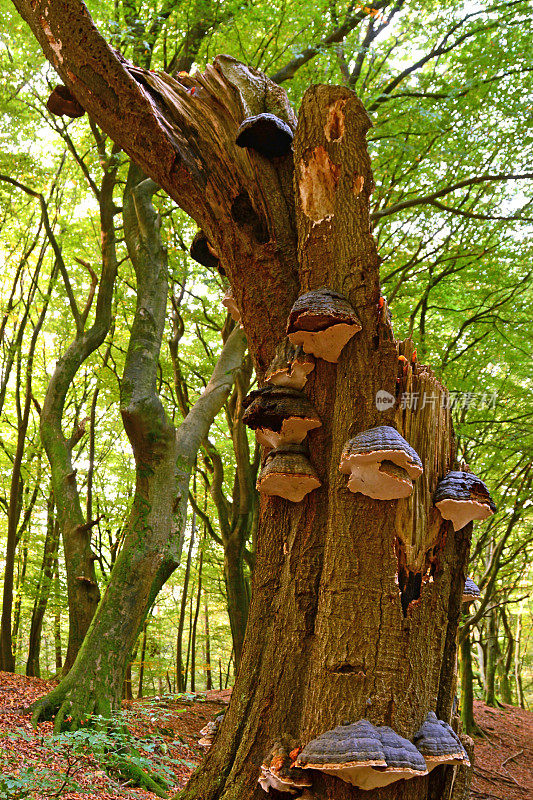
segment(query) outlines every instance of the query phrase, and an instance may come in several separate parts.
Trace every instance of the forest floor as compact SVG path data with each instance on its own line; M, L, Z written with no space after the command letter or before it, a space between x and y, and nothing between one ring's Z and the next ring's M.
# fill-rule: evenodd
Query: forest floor
M22 713L25 707L52 688L53 683L0 672L0 795L3 800L50 800L57 798L68 800L155 800L156 794L128 786L118 774L107 775L102 760L111 747L98 747L103 743L89 730L52 739L52 723L44 722L33 729L28 715ZM164 775L174 791L183 787L192 771L204 756L204 751L197 743L200 729L224 709L229 701L229 692L210 692L191 695L153 697L124 703L123 719L135 739L142 763ZM533 713L508 706L492 709L476 701L475 716L485 735L476 740L476 759L471 798L475 800L531 800L533 793Z

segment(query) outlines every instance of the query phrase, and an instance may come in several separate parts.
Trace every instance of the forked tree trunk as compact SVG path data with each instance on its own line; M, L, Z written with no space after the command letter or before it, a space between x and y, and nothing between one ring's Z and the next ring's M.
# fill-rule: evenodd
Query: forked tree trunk
M196 79L196 93L189 93L166 76L133 68L106 47L76 0L48 5L45 19L29 0L14 0L67 84L100 124L201 225L229 277L260 379L284 333L288 311L299 292L322 286L344 293L356 309L364 329L347 344L336 366L319 360L305 390L323 421L309 436L311 457L323 485L298 505L278 498L263 500L257 540L257 556L247 633L232 700L207 760L180 795L185 800L258 800L265 795L257 784L260 763L280 736L297 745L347 719L366 718L410 738L431 708L441 719L450 720L455 665L457 627L471 527L455 533L431 504L438 479L454 465L453 435L445 391L425 367L398 364L400 350L379 307L379 260L370 230L369 207L372 179L365 141L369 118L353 93L341 87L312 87L303 99L294 145L295 188L291 156L272 161L234 147L236 128L244 117L267 110L296 125L283 91L255 71L223 56ZM344 442L354 434L378 424L395 424L421 456L425 468L410 499L378 502L349 492L337 467ZM367 793L317 773L313 793L316 799L447 800L450 784L443 769L428 776ZM378 390L418 397L418 408L376 410L375 397ZM403 614L398 582L411 575L421 578L421 597L404 598ZM410 361L408 345L401 352ZM94 49L99 59L86 58Z

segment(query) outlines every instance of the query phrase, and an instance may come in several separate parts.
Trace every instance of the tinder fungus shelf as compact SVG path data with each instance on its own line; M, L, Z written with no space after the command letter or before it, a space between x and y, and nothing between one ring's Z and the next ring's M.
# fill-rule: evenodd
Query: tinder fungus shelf
M305 353L301 345L296 346L291 343L289 339L284 339L278 346L274 357L266 372L265 382L270 385L297 389L301 390L306 384L308 375L315 367L315 362L313 356Z
M438 484L434 498L434 504L439 510L443 519L452 521L455 532L474 520L483 520L495 513L496 507L484 482L474 474L461 471L450 471Z
M328 289L321 289L307 292L298 298L291 309L287 325L287 336L294 345L301 345L304 351L329 362L336 363L345 345L361 329L361 325L353 308L343 295Z
M293 502L300 502L309 493L322 485L312 465L307 457L305 448L300 445L286 445L270 451L258 478L256 487L260 493L269 496L278 496Z
M221 275L225 276L225 270L221 267L219 259L209 242L206 236L202 230L198 230L193 239L189 252L191 257L198 263L210 269L216 269Z
M262 764L258 782L264 791L268 792L272 789L292 795L299 793L306 788L312 786L312 781L305 771L291 766L292 762L287 750L283 745L274 745L270 753Z
M437 718L435 712L429 711L422 725L413 738L414 744L425 760L428 772L441 765L452 765L463 764L470 767L469 758L458 736L447 723Z
M262 445L275 448L289 444L299 444L304 440L310 430L321 426L321 421L313 406L306 396L294 389L282 387L274 387L268 386L252 392L243 401L244 412L242 418L244 424L256 431L257 441Z
M339 469L342 473L349 475L348 489L354 493L361 493L374 499L387 500L409 497L413 489L413 480L417 479L423 471L421 460L417 453L395 429L389 426L379 426L358 434L347 442L342 453Z
M263 113L244 119L237 132L236 143L239 147L252 149L269 159L286 155L291 151L293 136L292 130L283 120L271 113Z
M320 735L308 743L297 757L296 765L304 769L315 769L338 778L364 790L369 790L386 786L398 780L413 778L427 774L427 768L423 757L412 743L400 736L387 726L376 727L366 720L360 720L355 723L341 725Z
M206 750L210 749L213 743L224 715L223 713L216 716L214 720L210 720L200 731L201 738L198 740L198 744Z
M480 599L481 594L479 588L473 580L469 577L467 577L465 583L462 596L462 603L470 603Z
M65 85L57 85L51 93L47 101L46 106L50 113L57 116L67 116L71 118L80 118L85 114L85 110L77 100L70 90Z

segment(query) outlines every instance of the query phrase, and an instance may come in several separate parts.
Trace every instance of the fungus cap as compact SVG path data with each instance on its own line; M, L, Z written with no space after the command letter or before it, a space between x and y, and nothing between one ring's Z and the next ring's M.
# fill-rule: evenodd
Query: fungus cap
M284 387L266 386L261 389L250 392L243 402L244 412L242 416L243 423L256 431L256 438L259 443L266 446L276 448L282 447L287 444L300 444L307 435L308 431L321 426L321 421L309 399L299 391Z
M463 603L468 602L466 603L472 602L480 598L481 594L479 588L471 578L467 576L465 583L463 591L462 600Z
M201 265L211 269L216 269L221 275L225 276L225 271L220 265L219 259L215 252L212 248L204 232L200 228L195 235L191 244L190 251L191 257Z
M470 522L476 519L483 520L495 513L496 507L484 482L472 473L460 471L449 471L439 483L435 492L434 503L444 519L451 520L455 531L460 529Z
M336 363L342 350L352 336L361 330L361 325L351 305L343 295L326 288L306 292L295 301L290 313L287 325L287 337L295 345L302 345L305 352L332 363Z
M271 450L259 475L256 486L259 492L271 496L278 496L293 502L301 502L308 493L321 486L321 482L318 477L303 448L298 445L284 445L286 446Z
M423 470L420 458L416 452L396 430L389 426L379 426L360 433L346 443L342 453L339 469L343 474L349 474L348 487L353 493L361 493L372 498L384 500L397 499L409 496L412 492L414 479L418 478Z
M269 366L265 376L265 382L270 385L296 389L301 390L307 382L307 376L315 367L315 362L311 354L306 354L301 345L295 347L289 339L284 339L278 346L274 358Z
M419 729L413 737L413 742L424 758L429 772L436 767L443 764L463 764L470 766L469 758L458 736L447 723L437 718L434 712L430 711Z
M244 119L237 132L236 143L239 147L252 149L269 159L290 154L292 145L293 133L289 125L275 115L267 112Z
M46 106L49 112L54 115L61 116L67 116L71 118L79 118L85 114L85 110L77 100L67 86L63 85L57 85L51 93L47 101Z
M427 774L427 770L424 759L413 744L396 733L388 726L375 727L365 719L352 724L344 724L322 734L307 744L298 756L296 765L305 769L315 769L335 776L359 788L367 790L382 787L401 779L406 779Z

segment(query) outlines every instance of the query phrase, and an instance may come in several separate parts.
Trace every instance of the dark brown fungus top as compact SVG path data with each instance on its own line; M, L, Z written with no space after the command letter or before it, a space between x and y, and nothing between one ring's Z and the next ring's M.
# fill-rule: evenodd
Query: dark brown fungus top
M475 519L485 520L496 511L496 506L491 497L488 489L484 482L474 474L461 471L451 471L440 481L435 492L434 503L444 519L451 520L456 531Z
M198 263L210 269L215 269L223 276L225 276L225 270L221 267L220 262L218 257L210 245L207 238L202 230L198 230L193 239L190 249L190 255Z
M291 129L285 122L275 115L270 113L262 113L255 116L246 118L239 127L237 134L236 143L239 147L252 149L269 159L286 155L291 152L293 133Z
M298 298L291 309L287 325L287 334L293 345L302 345L305 352L333 363L337 362L342 350L351 337L361 329L361 325L351 305L343 295L328 289L321 289L307 292Z
M296 760L296 765L305 769L315 769L335 776L362 789L367 790L385 786L393 782L427 774L425 761L414 745L387 726L376 727L366 720L360 720L355 723L341 725L320 735L305 746Z
M457 735L447 723L437 718L435 712L429 711L422 725L414 736L413 741L418 750L424 758L429 772L437 766L444 764L461 764L470 765L468 756Z
M260 493L271 496L278 496L293 502L300 502L309 493L322 485L312 465L307 457L305 448L300 445L292 444L271 450L259 475L256 486Z
M343 474L349 474L348 487L353 493L361 493L372 498L386 500L407 497L412 493L413 486L412 481L419 477L423 470L420 458L416 452L396 430L389 426L379 426L358 434L347 442L342 453L339 469Z
M300 444L305 438L308 431L321 426L321 421L309 399L299 391L285 387L267 386L249 393L243 403L244 411L242 419L245 424L256 431L257 442L263 445L276 448L288 444Z
M63 85L57 85L51 93L46 104L48 111L52 114L59 116L67 116L71 118L77 118L82 117L85 113L84 109L69 89Z

